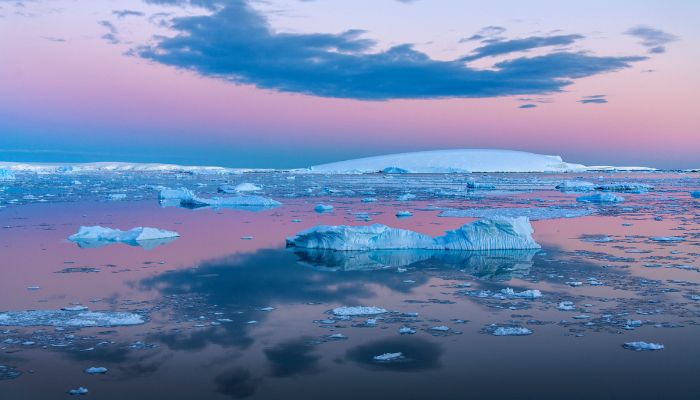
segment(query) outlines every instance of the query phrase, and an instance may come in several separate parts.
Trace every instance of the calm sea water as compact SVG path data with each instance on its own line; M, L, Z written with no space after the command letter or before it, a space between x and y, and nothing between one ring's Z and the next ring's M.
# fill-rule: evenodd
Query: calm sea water
M130 311L144 316L146 324L122 327L58 328L47 326L0 326L0 399L63 399L71 388L86 387L92 399L336 398L621 399L698 398L700 365L700 199L692 199L688 192L700 188L698 174L645 174L609 173L574 175L528 174L472 175L477 181L495 184L494 190L467 190L463 175L395 176L326 176L275 174L252 174L231 176L122 174L106 175L19 175L16 182L0 182L0 311L55 310L79 303L97 311ZM285 248L285 238L314 225L381 223L436 235L475 219L438 217L443 210L479 208L488 215L501 208L545 209L587 210L588 216L533 220L534 238L544 247L541 251L461 252L315 252ZM284 203L280 207L262 210L162 207L153 186L188 187L205 196L214 196L219 184L253 182L263 186L262 195ZM123 229L146 226L178 231L180 238L149 249L121 244L84 249L66 239L82 225L100 225ZM555 191L556 183L577 177L594 182L639 182L656 187L647 193L619 193L626 202L604 206L576 203L579 194ZM375 317L336 318L330 312L334 307L358 305L382 307L390 312ZM505 288L541 290L542 298L526 299L499 295ZM622 346L635 340L664 344L660 351L631 351ZM533 334L518 337L492 335L497 326L528 328ZM403 358L390 362L376 362L375 355L401 352ZM334 212L319 214L312 210L317 203L334 205ZM85 374L88 367L107 367L105 375ZM560 302L572 301L574 310L560 311ZM411 218L395 218L398 210L411 210ZM417 198L399 202L398 195L413 193ZM401 327L410 327L416 333L400 335Z

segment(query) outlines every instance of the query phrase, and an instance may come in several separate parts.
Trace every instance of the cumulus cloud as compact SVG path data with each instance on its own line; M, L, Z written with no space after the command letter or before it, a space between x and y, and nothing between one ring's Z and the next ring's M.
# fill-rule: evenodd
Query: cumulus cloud
M460 97L487 97L551 93L560 91L576 79L627 68L634 62L646 59L639 56L617 57L596 56L589 53L560 51L531 57L521 57L499 62L488 70L474 69L465 63L464 58L447 61L433 59L410 44L397 45L385 50L375 50L375 41L366 38L362 30L350 30L336 34L320 33L278 33L270 27L265 17L241 0L145 0L151 3L201 6L210 9L210 14L173 18L171 26L176 35L169 37L155 37L152 45L134 49L133 53L162 64L193 71L201 75L278 91L328 97L375 100ZM580 35L560 35L541 38L531 38L502 42L496 47L484 46L469 57L502 54L539 47L567 44L579 39Z
M664 53L666 49L665 45L679 39L678 37L674 35L661 30L646 26L637 26L626 31L625 34L641 39L641 44L648 49L648 53L655 54Z

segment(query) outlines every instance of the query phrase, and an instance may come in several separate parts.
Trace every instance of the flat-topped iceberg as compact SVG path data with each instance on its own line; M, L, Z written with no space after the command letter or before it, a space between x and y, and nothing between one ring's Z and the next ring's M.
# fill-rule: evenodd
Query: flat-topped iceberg
M184 188L172 189L164 188L159 191L159 199L162 206L179 206L189 208L209 207L222 208L226 208L247 209L253 211L277 207L282 204L278 201L265 197L250 195L205 198L195 195L191 190Z
M0 326L44 326L67 327L110 327L139 325L146 322L143 316L139 314L128 312L96 311L78 311L56 310L31 310L29 311L17 311L0 313Z
M416 152L395 154L363 158L314 166L309 169L313 172L330 173L375 173L379 172L390 173L433 173L495 172L551 172L584 171L586 167L579 164L566 163L558 156L543 155L525 152L508 150L478 149L454 149Z
M489 219L485 219L466 224L455 230L448 231L442 236L434 237L409 230L393 228L379 224L364 226L333 226L319 225L303 231L287 239L287 245L293 247L347 251L387 250L400 249L455 250L471 251L521 249L539 249L540 245L532 238L533 229L527 217L496 217Z
M177 232L148 227L136 227L126 231L99 226L81 226L78 232L70 236L69 240L76 243L81 247L100 247L108 244L117 243L124 243L130 245L151 248L181 236Z

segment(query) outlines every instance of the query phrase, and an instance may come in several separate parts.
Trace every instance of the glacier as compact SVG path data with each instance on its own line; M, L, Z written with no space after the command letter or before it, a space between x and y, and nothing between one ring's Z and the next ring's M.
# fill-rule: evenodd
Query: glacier
M483 172L553 172L586 171L585 165L564 162L561 157L508 150L480 149L456 149L452 150L436 150L394 154L363 158L318 165L310 167L309 171L319 173L398 173L454 173Z
M299 232L296 236L287 238L287 247L293 247L347 251L355 251L403 249L450 250L477 251L486 250L539 249L540 245L532 238L533 229L527 217L494 217L466 224L455 230L448 231L442 236L434 237L409 230L393 228L379 224L364 226L333 226L321 225Z
M81 247L100 247L108 244L117 243L123 243L135 246L140 246L146 248L152 248L156 246L175 239L180 236L177 232L164 230L150 227L136 227L126 231L99 226L81 226L78 232L67 238Z

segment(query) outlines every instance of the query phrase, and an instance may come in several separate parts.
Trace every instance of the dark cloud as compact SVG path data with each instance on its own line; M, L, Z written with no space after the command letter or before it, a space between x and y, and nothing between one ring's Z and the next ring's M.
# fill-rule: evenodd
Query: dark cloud
M119 18L123 18L131 16L144 16L144 13L139 11L129 10L113 10L111 13Z
M599 95L595 95L583 96L581 100L577 101L583 104L603 104L608 103L608 100L606 99L607 95L597 94Z
M489 97L524 94L540 94L560 91L574 79L629 67L631 63L645 57L601 57L585 53L557 52L530 58L518 58L496 64L494 70L478 70L466 66L463 60L444 61L432 59L409 44L398 45L382 51L373 51L374 41L364 38L361 30L350 30L336 34L313 33L307 34L277 33L269 26L266 19L242 0L220 3L215 0L147 0L152 3L197 5L211 8L212 14L174 18L171 26L178 34L167 38L157 37L154 45L135 49L133 53L159 63L193 71L201 75L283 92L301 93L315 96L372 100L461 97ZM579 35L561 35L543 38L531 38L502 42L494 47L485 46L477 51L477 55L499 54L538 47L568 44L577 39Z
M471 61L486 57L502 55L514 52L531 50L537 48L553 46L560 46L572 44L577 40L582 39L583 35L573 34L568 35L561 35L542 37L536 36L519 39L494 41L475 49L472 55L463 57L461 61Z
M518 108L522 109L526 109L535 108L538 106L536 104L528 103L529 104L524 104L519 106Z
M625 34L641 39L641 44L647 48L649 53L654 54L664 53L666 50L665 45L671 42L676 41L679 39L676 35L671 34L658 29L646 26L637 26L626 31Z

